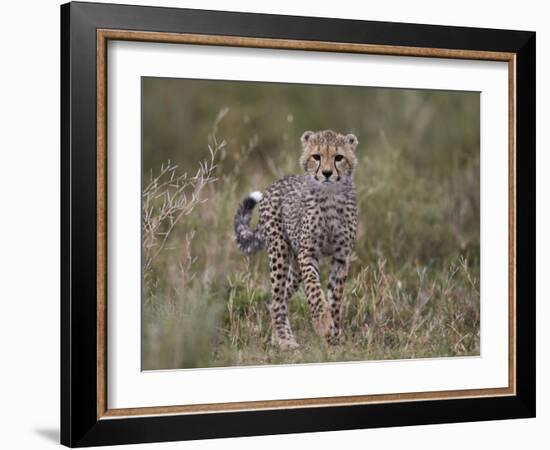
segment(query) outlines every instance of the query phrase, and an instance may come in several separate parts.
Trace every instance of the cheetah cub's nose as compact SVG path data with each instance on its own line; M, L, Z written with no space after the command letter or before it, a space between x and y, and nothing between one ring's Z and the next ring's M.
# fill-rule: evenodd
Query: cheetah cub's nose
M322 173L326 179L329 179L333 172L331 171L322 171Z

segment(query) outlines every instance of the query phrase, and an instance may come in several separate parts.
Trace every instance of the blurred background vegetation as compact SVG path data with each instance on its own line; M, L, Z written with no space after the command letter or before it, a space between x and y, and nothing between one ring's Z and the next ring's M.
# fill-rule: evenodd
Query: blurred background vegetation
M144 281L142 313L142 369L156 369L358 360L479 355L479 163L480 105L478 92L462 92L154 78L142 78L142 125L144 212ZM300 136L305 130L330 129L359 136L358 163L354 176L358 194L359 230L344 302L345 343L329 348L317 339L310 324L308 306L301 292L294 297L290 305L291 321L301 349L283 352L270 346L269 281L265 251L248 258L240 254L234 242L232 223L237 204L252 190L264 190L276 177L299 172Z

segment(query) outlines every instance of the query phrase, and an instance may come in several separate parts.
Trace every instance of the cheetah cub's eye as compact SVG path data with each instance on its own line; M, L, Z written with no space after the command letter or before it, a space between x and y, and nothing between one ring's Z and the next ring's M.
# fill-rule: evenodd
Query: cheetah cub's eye
M342 160L343 159L343 155L337 154L339 155L335 155L335 161L337 161L337 162Z
M313 159L317 161L321 160L320 159L320 155L319 154L316 154L312 155Z

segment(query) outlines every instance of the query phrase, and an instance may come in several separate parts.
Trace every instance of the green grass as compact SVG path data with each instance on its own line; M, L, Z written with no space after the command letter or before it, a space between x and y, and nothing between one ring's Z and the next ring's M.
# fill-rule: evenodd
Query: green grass
M156 239L147 242L146 255L156 254L144 276L142 324L142 368L156 369L460 356L479 355L479 98L478 94L380 89L337 88L228 83L151 79L144 83L144 184L160 173L160 165L171 159L176 175L190 174L177 182L188 183L180 192L188 203L195 192L195 202L178 221L172 217L158 223ZM284 352L270 345L270 289L265 250L249 258L239 253L233 238L232 221L238 203L252 190L264 190L276 177L298 172L299 136L305 129L328 128L357 133L360 141L355 179L358 192L359 231L344 297L344 340L340 346L326 346L314 333L303 292L297 293L290 303L290 320L300 349ZM198 190L193 178L201 161L210 159L207 143L218 151L207 182ZM177 203L174 186L166 188L171 194L152 198L152 222L166 201ZM213 133L226 141L215 143L207 137ZM319 98L332 108L320 109Z

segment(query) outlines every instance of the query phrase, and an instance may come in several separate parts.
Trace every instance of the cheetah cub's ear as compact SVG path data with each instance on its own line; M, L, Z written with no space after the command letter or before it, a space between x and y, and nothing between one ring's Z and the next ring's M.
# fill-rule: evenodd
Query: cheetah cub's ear
M350 134L346 135L346 141L349 146L351 150L355 151L356 148L359 142L357 138L354 134Z
M302 134L301 139L301 140L303 147L306 147L308 143L315 133L312 131L306 131Z

